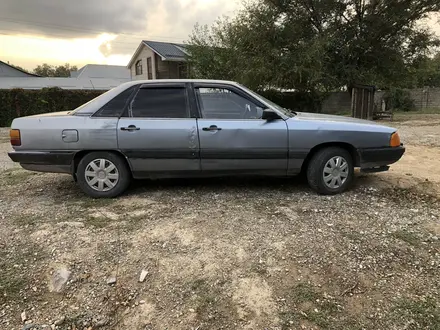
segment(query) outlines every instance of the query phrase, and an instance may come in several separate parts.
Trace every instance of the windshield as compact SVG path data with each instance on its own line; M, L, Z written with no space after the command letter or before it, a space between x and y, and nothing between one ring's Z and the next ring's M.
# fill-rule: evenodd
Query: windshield
M283 114L290 117L294 114L294 112L287 110L289 109L284 108L269 100L261 95L256 93L244 86L240 84L240 88L241 87L249 93L261 99L270 106Z

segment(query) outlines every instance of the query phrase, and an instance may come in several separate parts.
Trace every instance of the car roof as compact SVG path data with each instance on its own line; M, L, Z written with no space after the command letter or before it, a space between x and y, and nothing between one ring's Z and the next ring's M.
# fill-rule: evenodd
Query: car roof
M237 85L237 83L233 81L222 80L202 79L155 79L153 80L133 80L120 85L124 85L129 86L140 84L156 84L161 83L159 84L166 83L207 83L226 84L230 84Z
M213 80L191 79L161 79L159 80L136 80L123 83L92 100L82 105L74 110L75 113L80 114L91 114L95 112L121 92L133 86L139 85L150 84L183 83L188 82L209 83L226 84L233 85L237 85L237 83L232 81L220 80Z

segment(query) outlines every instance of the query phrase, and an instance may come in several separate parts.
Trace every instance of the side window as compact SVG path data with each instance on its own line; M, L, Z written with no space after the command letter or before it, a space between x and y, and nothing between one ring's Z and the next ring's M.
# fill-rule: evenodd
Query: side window
M96 117L119 117L121 116L126 105L132 93L136 86L133 86L117 95L93 115Z
M153 72L152 67L152 59L153 58L149 57L147 59L147 66L148 76L148 80L152 80L153 79L152 72Z
M259 119L262 117L263 109L254 104L254 103L230 90L222 88L198 88L196 91L203 118L214 119Z
M143 73L142 60L138 60L135 65L135 71L136 75L142 75Z
M146 88L140 89L132 102L129 112L129 117L158 118L188 118L187 94L185 88L175 88L167 87L161 88L155 87L153 88Z

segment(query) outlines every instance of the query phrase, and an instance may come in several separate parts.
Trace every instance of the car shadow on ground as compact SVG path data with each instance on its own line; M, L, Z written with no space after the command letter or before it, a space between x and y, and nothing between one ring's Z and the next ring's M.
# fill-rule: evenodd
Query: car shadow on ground
M286 190L291 191L292 189L296 191L311 191L304 176L288 177L275 177L253 176L247 177L227 177L205 178L187 178L151 180L147 179L143 180L133 180L132 184L124 195L134 195L151 191L166 190L175 190L188 189L207 192L215 192L229 190L239 190L243 189L252 190L259 190L263 189L268 190Z
M304 175L289 177L277 177L259 176L200 178L181 178L152 180L148 179L140 180L133 180L129 188L121 197L145 197L152 193L165 192L167 193L178 194L182 192L192 191L203 194L216 193L238 193L242 191L259 193L263 192L267 193L304 194L314 194L314 191L310 188ZM78 199L92 199L85 195L71 177L63 176L63 180L52 177L43 178L46 176L42 175L45 188L37 186L33 189L27 190L27 194L38 196L49 195L55 200L65 201L67 199L74 201ZM382 179L374 174L363 174L356 171L353 185L347 192L355 191L359 188L367 186L374 186ZM47 182L46 179L47 179L53 182Z

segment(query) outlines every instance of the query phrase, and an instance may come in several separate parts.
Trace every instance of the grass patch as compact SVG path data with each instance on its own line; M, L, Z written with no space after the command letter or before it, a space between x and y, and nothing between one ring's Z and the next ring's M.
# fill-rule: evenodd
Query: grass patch
M413 120L440 120L440 111L436 108L432 109L430 109L417 111L405 112L395 112L393 116L393 121L400 122L410 121Z
M415 233L404 230L399 230L392 233L391 236L395 238L403 241L411 245L416 247L420 245L420 240L418 236Z
M18 215L14 217L13 222L17 225L21 227L26 226L32 226L40 222L41 222L41 217L35 215L21 214L23 215Z
M105 217L97 216L88 216L88 217L84 219L84 224L87 226L91 226L97 228L103 228L109 225L113 220L109 219Z
M312 302L319 298L319 295L315 290L313 286L306 283L300 283L297 285L292 289L291 296L294 302L298 303L311 302Z
M341 232L341 235L352 241L358 242L361 241L364 236L359 233L360 232L354 231L349 231L345 232Z
M1 185L14 185L25 182L26 181L32 177L42 175L36 172L28 171L24 170L20 168L13 168L5 170L1 173L0 179Z
M260 275L267 275L268 272L267 267L265 264L256 263L252 263L250 267L250 271Z
M440 308L437 301L433 298L429 297L423 300L417 300L403 299L397 303L393 310L396 320L407 329L436 329L440 329Z
M81 197L76 201L81 207L88 208L97 208L109 206L115 202L115 200L114 199L104 198L99 198L95 199L90 197L84 196L85 197Z
M20 292L26 288L27 284L24 276L21 275L22 271L13 267L15 266L0 260L0 303L5 303L9 301L19 301Z
M425 108L417 110L411 111L405 111L395 110L394 113L395 115L404 116L410 115L425 114L440 114L440 108L432 107L428 108Z
M230 324L225 328L234 328L233 322L238 318L237 309L235 305L228 296L225 295L224 281L215 282L215 284L211 284L205 279L196 279L196 280L189 282L188 285L193 294L190 303L196 311L197 319L201 322L206 324L210 328L219 328L219 325Z
M34 292L30 289L32 277L29 273L30 266L41 260L44 256L43 251L37 246L26 241L20 246L15 246L15 248L8 251L3 251L0 261L0 304L6 303L10 301L16 302L16 303L21 301L21 295L25 292L28 298ZM36 270L32 267L33 271Z
M321 293L317 291L315 287L306 283L300 283L289 290L288 297L288 302L296 306L295 310L284 311L279 314L282 325L282 329L286 329L297 328L301 326L305 323L312 324L324 329L335 329L339 327L336 318L340 310L338 301L324 297ZM346 326L345 329L350 329L355 328Z

